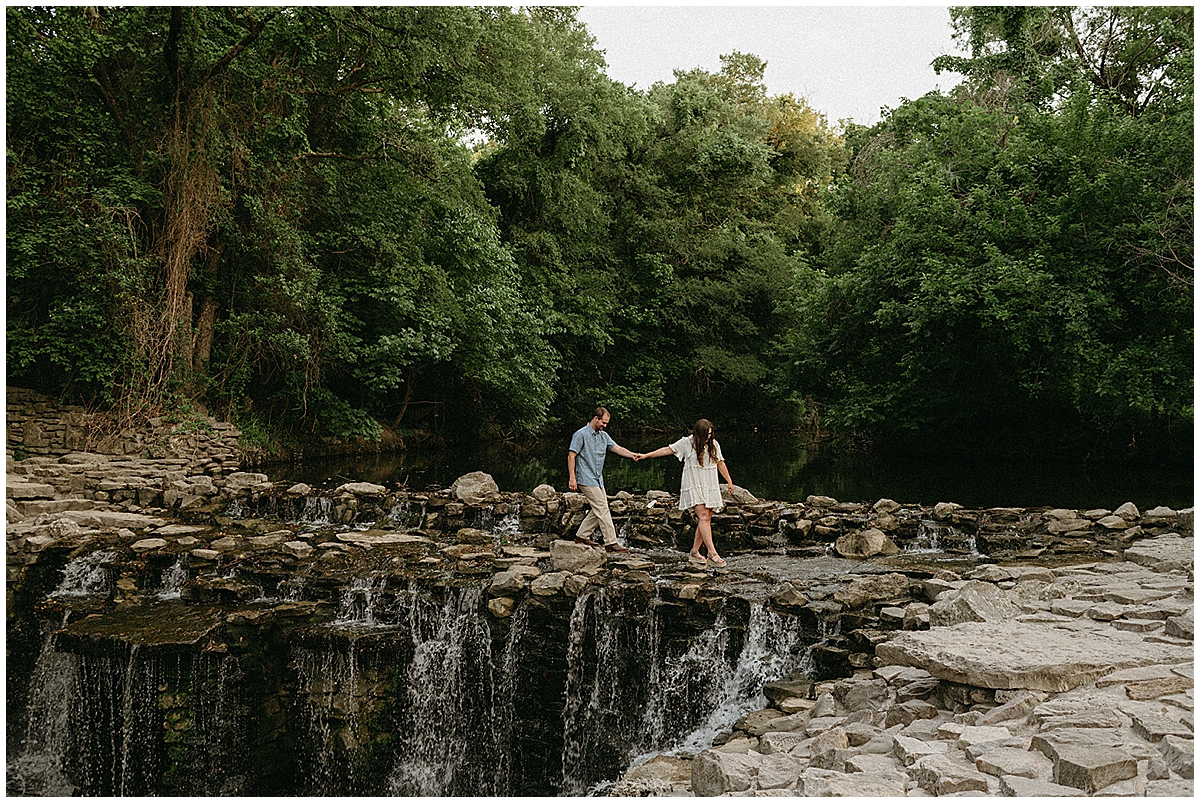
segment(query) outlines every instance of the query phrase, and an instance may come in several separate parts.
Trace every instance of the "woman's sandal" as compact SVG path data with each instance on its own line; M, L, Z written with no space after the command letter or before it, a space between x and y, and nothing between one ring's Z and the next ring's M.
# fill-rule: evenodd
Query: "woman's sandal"
M727 565L727 561L724 559L719 557L715 558L711 558L707 559L715 566L719 568L723 568Z
M705 564L705 558L697 552L690 552L689 559L694 561L698 561Z

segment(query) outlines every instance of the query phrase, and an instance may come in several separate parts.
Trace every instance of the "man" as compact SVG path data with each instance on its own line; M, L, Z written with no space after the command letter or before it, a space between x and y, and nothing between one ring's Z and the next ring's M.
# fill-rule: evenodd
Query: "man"
M611 416L605 407L598 407L590 421L572 435L567 460L570 490L582 492L590 506L590 511L582 522L574 538L575 542L591 546L600 546L589 537L599 526L603 536L605 550L614 553L628 552L629 549L619 544L609 508L603 478L604 461L609 450L623 457L636 458L637 454L618 445L605 430Z

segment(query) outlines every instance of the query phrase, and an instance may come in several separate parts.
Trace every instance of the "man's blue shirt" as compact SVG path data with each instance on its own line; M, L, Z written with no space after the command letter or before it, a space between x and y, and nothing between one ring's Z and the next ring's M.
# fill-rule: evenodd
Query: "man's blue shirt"
M594 431L590 424L586 424L572 435L569 450L576 453L576 482L581 485L604 487L603 476L603 466L608 450L617 445L605 430Z

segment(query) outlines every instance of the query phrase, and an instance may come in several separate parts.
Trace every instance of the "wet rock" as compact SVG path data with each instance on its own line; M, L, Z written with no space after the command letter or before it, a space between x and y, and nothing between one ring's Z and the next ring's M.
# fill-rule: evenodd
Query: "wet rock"
M387 493L386 487L372 483L364 482L351 482L342 484L335 489L335 493L342 494L349 494L357 496L377 496Z
M522 566L514 566L495 575L489 585L488 590L489 595L494 597L511 596L524 591L532 579L541 575L541 570L536 567Z

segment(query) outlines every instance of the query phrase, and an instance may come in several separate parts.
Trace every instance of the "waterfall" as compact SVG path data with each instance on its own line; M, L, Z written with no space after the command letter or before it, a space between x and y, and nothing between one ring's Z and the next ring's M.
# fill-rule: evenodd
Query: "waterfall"
M334 504L332 498L323 496L309 496L304 498L304 506L296 519L301 523L318 526L323 525L329 525L333 523L333 514Z
M114 571L107 567L118 559L116 553L111 550L101 550L82 556L72 558L65 567L62 580L51 596L60 597L107 596L115 590Z
M306 709L310 742L306 745L312 753L306 757L312 776L307 794L334 795L356 789L357 776L368 738L364 716L364 688L359 676L357 638L351 637L344 649L297 648L293 650L294 665L298 672L300 700Z
M115 653L81 654L65 650L58 634L50 634L44 641L36 663L19 749L10 752L7 792L12 795L65 796L136 796L179 793L185 795L237 794L242 790L246 775L248 718L235 660L220 654L198 662L189 655L155 653L139 645L126 645Z
M395 498L387 513L387 517L398 532L408 532L422 528L426 511L426 504L423 500L415 511L411 498L405 496Z
M64 763L71 748L70 741L72 733L70 726L72 708L79 695L78 688L79 678L78 663L73 656L58 651L52 634L44 639L34 670L24 733L15 759L9 757L7 794L18 796L72 796L79 793L68 777Z
M742 715L767 706L762 686L802 666L808 653L799 619L771 612L761 604L751 605L746 622L731 621L729 611L720 611L712 625L692 634L684 646L678 638L664 639L661 614L669 607L656 597L642 614L629 615L614 596L600 591L579 596L571 616L563 748L563 794L578 795L598 790L597 778L613 780L624 768L658 754L692 755L712 745L714 738L729 729Z
M382 625L376 621L376 605L385 587L387 578L383 575L372 577L354 578L344 591L340 604L338 615L333 624L335 626L373 628Z
M520 517L518 512L514 511L506 515L499 521L494 523L491 532L493 542L497 544L512 543L520 531Z
M161 581L161 585L157 593L158 599L179 599L184 586L188 578L188 573L181 556L168 570L164 572Z
M507 793L512 721L511 681L515 657L514 642L521 636L520 617L509 633L509 643L499 657L493 654L492 637L480 589L466 589L449 595L439 608L424 602L414 593L406 610L414 654L405 674L402 709L402 736L388 782L388 795L442 796L451 794L494 795Z

